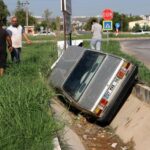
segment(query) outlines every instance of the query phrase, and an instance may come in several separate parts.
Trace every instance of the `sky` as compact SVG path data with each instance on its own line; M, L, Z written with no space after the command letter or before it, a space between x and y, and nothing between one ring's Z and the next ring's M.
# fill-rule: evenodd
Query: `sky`
M103 10L106 8L109 8L113 10L121 13L137 15L145 15L150 14L150 0L72 0L72 15L75 16L94 16L101 15ZM53 12L52 16L58 16L62 15L61 11L60 0L28 0L30 4L29 5L29 11L35 16L42 16L44 10L48 9ZM7 6L10 12L13 13L16 7L17 1L18 0L3 0ZM27 0L20 0L21 2L25 2Z

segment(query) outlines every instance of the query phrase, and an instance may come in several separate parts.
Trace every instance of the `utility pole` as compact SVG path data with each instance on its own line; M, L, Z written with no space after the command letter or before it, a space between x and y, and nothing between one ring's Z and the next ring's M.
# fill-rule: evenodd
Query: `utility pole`
M30 3L29 4L28 0L26 0L26 1L21 3L23 7L24 6L25 6L26 16L26 25L28 28L29 22L28 24L29 20L29 17L28 6Z

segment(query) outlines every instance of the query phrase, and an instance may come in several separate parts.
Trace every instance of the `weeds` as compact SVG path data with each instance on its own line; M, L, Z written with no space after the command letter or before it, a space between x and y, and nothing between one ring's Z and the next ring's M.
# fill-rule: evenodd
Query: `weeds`
M56 56L56 53L49 43L43 44L38 45L38 44L30 46L24 46L22 57L23 56L21 64L10 64L4 77L0 78L0 89L1 87L0 94L0 149L3 150L43 150L41 149L48 150L53 149L52 139L55 135L57 130L61 129L61 125L57 123L49 113L48 100L54 95L53 90L48 87L44 77L42 77L49 73L47 71L54 60Z

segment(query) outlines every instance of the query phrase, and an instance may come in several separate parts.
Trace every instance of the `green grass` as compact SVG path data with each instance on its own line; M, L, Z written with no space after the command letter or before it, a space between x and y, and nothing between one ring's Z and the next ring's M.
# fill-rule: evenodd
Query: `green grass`
M64 38L63 34L61 32L59 35L55 37L55 36L44 35L44 36L39 35L37 36L29 36L29 38L33 41L48 41L52 40L54 41L63 40ZM117 35L116 37L115 33L110 32L109 34L109 38L113 38L111 39L116 38L142 38L140 37L144 38L149 37L150 39L150 34L144 34L138 35L138 34L136 35L128 33L119 33L118 37ZM74 34L73 32L72 36L72 40L79 39L91 39L92 37L92 33L88 34L90 33L84 34ZM103 38L101 39L106 39L107 37L106 31L104 34L103 32ZM66 38L69 39L69 37Z
M0 141L0 150L53 150L53 145L52 141L57 132L62 126L54 120L48 106L48 102L50 98L54 95L54 91L48 86L46 78L48 75L50 66L56 57L56 51L54 51L54 47L47 43L48 44L38 44L29 46L25 45L23 49L22 56L23 56L21 64L9 64L9 69L8 67L5 74L0 80Z
M110 38L139 38L144 37L142 38L146 37L150 37L150 34L141 34L137 35L139 34L124 33L119 33L117 37L115 34L115 33L110 32L109 35ZM104 35L103 33L103 38L107 38L106 32Z
M135 58L132 56L130 56L126 54L121 51L120 43L117 41L109 41L109 44L107 44L107 41L103 41L102 44L102 48L103 52L108 53L110 53L124 58L138 66L139 70L139 75L138 73L139 80L146 84L146 85L150 86L150 71L143 63L139 61ZM84 43L84 47L90 48L90 46L89 42L85 41Z
M33 41L40 40L54 40L55 38L55 36L47 35L39 35L37 36L29 36L29 39Z

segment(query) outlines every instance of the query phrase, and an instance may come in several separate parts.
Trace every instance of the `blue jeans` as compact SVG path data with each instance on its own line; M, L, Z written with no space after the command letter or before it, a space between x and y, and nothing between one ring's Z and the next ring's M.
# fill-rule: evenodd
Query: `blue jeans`
M101 49L101 40L99 39L91 39L91 41L90 46L91 44L91 49L98 50L100 51Z
M20 62L20 58L21 48L13 48L13 51L11 53L11 58L13 62L18 63Z

